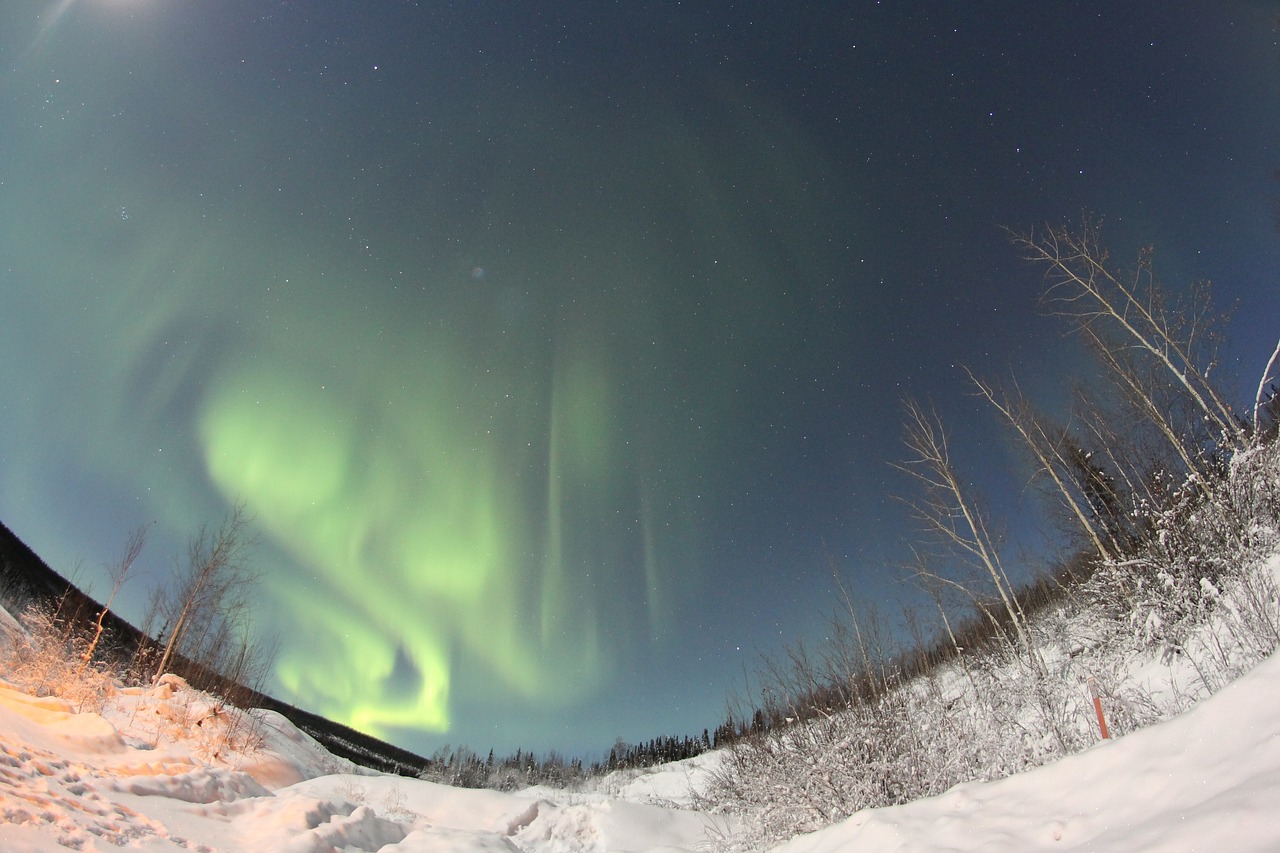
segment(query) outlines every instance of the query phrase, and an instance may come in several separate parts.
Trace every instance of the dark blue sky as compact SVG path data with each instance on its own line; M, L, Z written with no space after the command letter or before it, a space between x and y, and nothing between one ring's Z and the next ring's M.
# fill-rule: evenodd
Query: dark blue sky
M959 365L1019 380L1048 405L1083 366L1058 324L1036 313L1039 272L1024 265L1000 229L1099 214L1118 258L1153 243L1170 284L1214 278L1223 307L1239 302L1225 366L1249 391L1274 343L1280 60L1273 2L985 3L336 3L13 0L0 9L0 290L0 518L54 565L105 592L103 569L134 526L156 519L156 534L122 608L133 619L189 534L242 498L257 518L265 583L259 622L285 640L273 687L282 697L423 751L445 743L576 752L715 725L744 668L794 636L817 636L832 599L832 564L857 601L894 608L908 526L897 503L901 395L933 398L956 431L958 461L1004 510L1022 507L995 424L964 391Z

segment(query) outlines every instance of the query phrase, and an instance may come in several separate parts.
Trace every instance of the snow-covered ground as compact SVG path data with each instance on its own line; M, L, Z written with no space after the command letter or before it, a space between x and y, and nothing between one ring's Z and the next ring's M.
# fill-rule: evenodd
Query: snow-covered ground
M514 794L459 789L363 771L333 756L278 715L266 715L262 748L250 754L221 750L202 698L176 681L119 695L105 714L76 713L64 700L34 697L0 685L0 849L7 851L119 850L272 851L385 851L526 851L530 853L713 850L724 823L690 809L661 807L654 801L688 805L688 791L714 755L652 771L635 771L608 779L592 794L536 789ZM788 853L835 851L1232 850L1280 850L1280 712L1280 660L1271 659L1183 716L998 783L962 785L938 797L892 808L866 811L835 827L794 840L780 849Z
M584 851L664 851L705 849L712 821L698 813L594 795L533 791L517 795L451 788L424 781L374 774L336 758L279 715L263 715L262 748L247 753L224 748L219 727L227 713L213 718L205 698L174 678L153 689L128 691L118 695L104 714L76 713L68 702L54 698L36 698L0 684L0 851L116 850L279 851L318 853L333 851ZM667 770L662 777L685 778L681 770Z
M120 688L94 704L102 713L82 713L67 699L29 696L0 673L0 853L31 851L287 851L302 853L443 851L525 853L627 853L717 850L735 827L725 815L698 812L694 795L724 756L717 752L654 769L617 771L582 791L533 788L512 794L452 788L425 781L377 774L334 756L279 714L253 711L251 730L237 709L225 709L171 675L152 688ZM858 851L1263 851L1280 850L1280 660L1273 657L1180 716L1025 773L993 782L963 784L932 798L889 808L863 810L842 823L777 847L786 853ZM1127 661L1128 675L1153 696L1188 678L1185 662L1171 668L1149 659ZM23 642L23 630L0 608L0 650ZM1263 568L1271 577L1280 577L1279 555Z
M795 839L777 853L826 853L830 851L1232 851L1280 851L1280 660L1273 658L1185 714L1032 771L990 783L959 785L943 795L895 807L865 811L832 828Z

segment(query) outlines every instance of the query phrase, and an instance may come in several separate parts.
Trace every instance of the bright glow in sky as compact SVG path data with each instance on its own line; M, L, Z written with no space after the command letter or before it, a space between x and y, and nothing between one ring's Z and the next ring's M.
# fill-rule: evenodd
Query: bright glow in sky
M909 11L836 3L747 15L638 3L623 14L602 9L309 3L119 4L15 1L0 9L0 292L0 518L54 565L102 589L102 569L134 526L157 519L157 532L122 608L138 620L148 589L194 530L242 498L256 517L265 580L259 624L284 638L273 687L284 698L421 751L445 742L579 752L713 726L756 653L819 630L832 588L828 555L859 600L893 602L904 526L887 460L897 455L896 401L905 391L935 396L956 418L977 470L1004 470L994 432L957 388L959 362L997 373L1013 363L1028 386L1054 387L1075 358L1034 310L1037 283L994 227L1103 212L1116 250L1156 242L1170 276L1211 276L1244 305L1231 355L1262 361L1275 339L1264 309L1278 250L1265 178L1275 167L1280 115L1265 3L1227 2L1193 12L1153 3L1086 16L1047 14L1011 0L986 16L938 2Z

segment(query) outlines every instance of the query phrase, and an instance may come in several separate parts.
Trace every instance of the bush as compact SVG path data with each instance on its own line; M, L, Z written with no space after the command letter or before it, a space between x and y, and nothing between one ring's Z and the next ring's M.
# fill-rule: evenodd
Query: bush
M1179 712L1256 664L1280 645L1280 589L1265 563L1280 550L1280 445L1273 444L1240 454L1213 485L1154 517L1152 543L1134 559L1099 564L1086 578L1066 587L1055 603L1041 607L1027 626L1036 655L1033 666L1015 637L997 635L950 656L924 655L917 649L891 656L879 653L880 643L862 644L858 627L830 633L852 647L831 650L823 660L855 663L817 673L803 649L789 653L788 668L773 664L760 719L773 722L742 734L699 795L702 809L739 816L743 830L725 843L728 850L759 850L843 819L862 809L892 805L940 793L959 783L1000 778L1083 749L1099 739L1088 679L1101 700L1113 738ZM1132 661L1145 653L1190 670L1195 683L1158 698L1132 679ZM903 678L904 661L932 661ZM811 700L841 696L838 706Z
M56 607L31 606L18 620L26 633L24 637L13 645L10 658L6 663L6 676L17 688L34 696L55 696L71 702L79 712L101 713L115 691L119 672L113 664L99 659L88 659L91 637L67 620L62 619Z
M1125 622L1138 645L1158 648L1166 657L1187 656L1202 672L1203 685L1211 691L1270 654L1280 643L1280 608L1275 578L1260 570L1263 561L1280 548L1280 444L1273 442L1237 455L1212 488L1182 488L1174 505L1151 519L1154 533L1145 551L1133 559L1104 565L1086 585L1085 595L1108 604L1113 618Z

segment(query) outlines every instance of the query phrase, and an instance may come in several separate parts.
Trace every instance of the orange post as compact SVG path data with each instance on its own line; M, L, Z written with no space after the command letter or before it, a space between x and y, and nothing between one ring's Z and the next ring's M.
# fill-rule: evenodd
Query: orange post
M1110 739L1109 732L1105 718L1100 698L1097 693L1094 677L1089 676L1087 680L1099 726L1102 740Z

